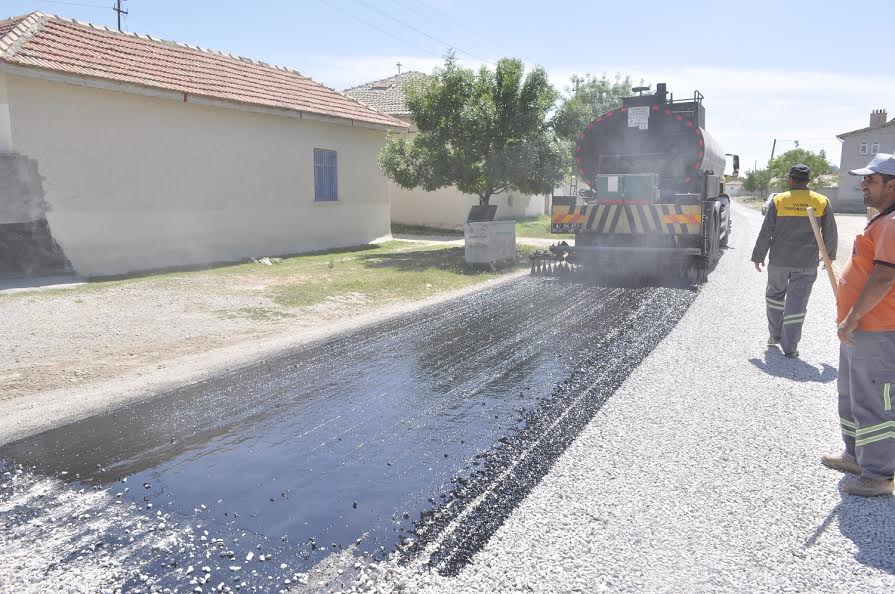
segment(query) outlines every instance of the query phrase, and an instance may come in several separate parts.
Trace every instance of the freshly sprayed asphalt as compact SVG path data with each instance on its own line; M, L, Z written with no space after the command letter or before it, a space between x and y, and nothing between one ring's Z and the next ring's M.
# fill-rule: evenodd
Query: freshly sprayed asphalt
M383 559L399 547L405 561L426 564L447 576L458 573L537 484L612 393L673 327L697 294L690 289L593 287L541 278L526 278L354 332L340 335L110 413L86 419L0 448L0 511L3 515L0 549L13 552L0 556L0 590L116 591L193 590L277 591L296 586L314 588L314 571L345 553L368 562ZM349 559L337 566L355 569Z

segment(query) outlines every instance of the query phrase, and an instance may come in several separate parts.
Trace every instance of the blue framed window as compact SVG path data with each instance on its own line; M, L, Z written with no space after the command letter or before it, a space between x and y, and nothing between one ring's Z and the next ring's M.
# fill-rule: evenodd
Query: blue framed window
M323 149L314 149L314 172L315 194L315 201L334 201L338 200L337 182L337 155L336 151Z

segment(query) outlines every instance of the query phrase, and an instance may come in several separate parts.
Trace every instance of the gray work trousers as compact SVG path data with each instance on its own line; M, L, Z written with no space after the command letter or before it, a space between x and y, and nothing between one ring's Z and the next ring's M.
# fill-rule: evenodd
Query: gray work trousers
M853 335L854 345L840 344L840 359L838 381L840 423L845 447L845 456L858 462L865 476L877 479L892 479L895 472L895 412L892 407L895 396L895 331L885 332L872 332L856 331Z
M766 291L766 302L769 336L780 340L784 353L790 353L795 351L801 337L802 326L807 312L807 305L817 274L817 267L804 268L772 265L768 264L767 269L768 279Z

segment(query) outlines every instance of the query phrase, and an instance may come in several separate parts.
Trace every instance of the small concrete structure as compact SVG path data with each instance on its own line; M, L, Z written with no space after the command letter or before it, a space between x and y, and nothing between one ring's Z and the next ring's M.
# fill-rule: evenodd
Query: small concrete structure
M465 250L465 260L467 264L490 265L516 261L515 220L502 220L500 221L466 221L464 228Z
M58 244L53 238L47 222L47 209L42 182L35 160L13 152L0 152L0 223L0 279L37 276L64 275L71 272L71 266Z

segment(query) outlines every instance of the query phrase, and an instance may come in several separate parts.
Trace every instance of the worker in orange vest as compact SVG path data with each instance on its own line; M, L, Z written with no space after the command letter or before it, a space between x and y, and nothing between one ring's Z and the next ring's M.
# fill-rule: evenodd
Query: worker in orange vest
M850 171L850 175L863 176L862 187L865 203L880 211L856 238L852 255L842 272L837 291L837 318L840 343L840 361L838 381L840 425L845 446L843 454L822 456L821 461L825 466L858 475L842 486L847 493L862 496L875 496L893 493L893 476L895 472L895 411L892 406L895 395L895 155L881 153L876 155L866 168Z

